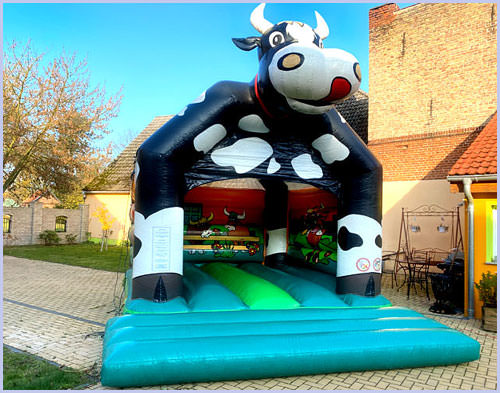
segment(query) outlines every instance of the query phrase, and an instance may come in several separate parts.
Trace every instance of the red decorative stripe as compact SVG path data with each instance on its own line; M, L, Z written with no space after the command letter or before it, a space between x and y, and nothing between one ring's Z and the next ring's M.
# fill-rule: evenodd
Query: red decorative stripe
M273 117L269 111L268 111L260 97L258 91L257 82L258 78L258 74L257 74L254 80L254 88L255 94L260 105L263 110L269 117L273 118Z

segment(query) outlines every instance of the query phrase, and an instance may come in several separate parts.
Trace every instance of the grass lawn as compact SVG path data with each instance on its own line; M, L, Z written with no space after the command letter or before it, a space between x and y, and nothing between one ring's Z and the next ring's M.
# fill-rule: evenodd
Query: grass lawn
M95 382L95 379L83 372L64 367L62 368L43 360L28 354L22 353L14 352L4 346L3 349L3 390L53 390L70 389Z
M127 257L127 248L124 246L108 246L108 250L104 250L100 253L100 245L92 243L82 243L84 244L66 245L58 245L48 246L42 245L14 246L4 247L3 251L4 255L36 260L39 260L76 266L86 267L101 270L116 272L125 272L129 264Z

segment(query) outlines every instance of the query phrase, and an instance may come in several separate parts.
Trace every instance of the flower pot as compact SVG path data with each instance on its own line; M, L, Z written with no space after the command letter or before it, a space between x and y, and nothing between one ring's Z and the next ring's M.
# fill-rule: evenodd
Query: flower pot
M497 309L496 305L485 305L483 306L482 307L482 326L481 326L483 330L494 332L497 332Z

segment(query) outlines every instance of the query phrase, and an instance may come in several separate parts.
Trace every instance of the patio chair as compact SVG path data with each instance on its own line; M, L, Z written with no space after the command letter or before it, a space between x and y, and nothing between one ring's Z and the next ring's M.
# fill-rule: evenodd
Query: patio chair
M391 276L391 288L394 288L394 282L396 282L396 287L397 285L397 281L395 275L397 263L396 262L398 252L390 250L391 251L387 250L388 251L382 251L382 274L390 274Z
M394 281L398 290L402 287L407 283L409 274L408 263L410 256L407 250L403 248L399 250L395 255L394 264L394 270L393 275ZM401 275L404 274L404 278L402 283L398 287L398 275Z
M426 295L428 300L430 300L429 292L428 287L429 270L432 250L422 250L412 249L409 262L412 269L412 274L410 286L411 284L417 292L416 284L420 285L421 289L425 289Z

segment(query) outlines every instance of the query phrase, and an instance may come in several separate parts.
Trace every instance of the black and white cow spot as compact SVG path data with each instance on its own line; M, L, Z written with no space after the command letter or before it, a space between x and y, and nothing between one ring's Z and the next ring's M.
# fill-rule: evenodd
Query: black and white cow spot
M300 23L291 21L287 24L286 29L287 34L299 41L313 43L315 38L315 34L313 30L310 26Z
M350 214L338 220L338 246L337 254L338 258L337 273L338 277L362 273L377 272L378 260L381 260L381 249L378 245L378 237L381 241L381 226L379 222L367 216L356 214Z
M310 154L306 153L298 156L292 159L291 163L294 170L298 176L304 179L314 179L323 177L323 172L320 166L313 162Z
M194 139L193 143L196 150L200 152L206 153L210 150L226 136L227 132L224 126L220 124L215 124L203 131L198 135Z
M134 177L134 181L137 185L137 179L140 171L140 167L137 161L135 162Z
M279 253L286 253L287 247L287 228L280 228L282 229L267 230L266 252L266 256L267 256Z
M271 145L263 139L256 137L252 137L248 138L244 138L237 141L232 145L224 148L218 149L211 153L211 158L214 163L220 166L232 166L238 174L246 173L252 170L271 157L273 153L273 149Z
M312 146L314 148L320 152L323 160L326 164L331 164L335 161L343 161L348 157L349 153L349 149L337 139L334 135L330 134L324 134L313 141Z
M347 251L355 247L359 247L363 244L363 240L359 235L355 233L351 233L344 225L338 230L338 245L342 250Z
M178 116L183 116L188 108L189 106L189 105L201 103L201 102L205 101L206 95L206 91L203 92L203 93L194 100L188 105L183 108L177 115Z
M268 127L264 123L262 119L258 115L254 114L250 114L240 119L238 123L238 127L243 130L248 132L261 133L269 133L270 131Z
M134 235L133 253L133 258L136 258L142 246L142 243L140 239Z
M267 169L267 173L270 174L276 173L281 167L281 165L277 162L275 158L273 156L270 161Z

